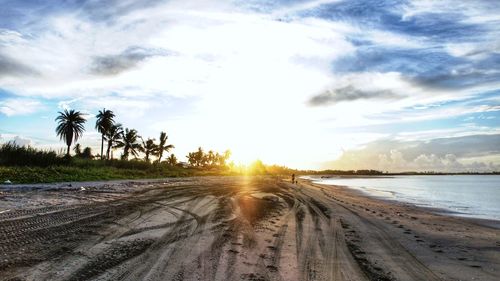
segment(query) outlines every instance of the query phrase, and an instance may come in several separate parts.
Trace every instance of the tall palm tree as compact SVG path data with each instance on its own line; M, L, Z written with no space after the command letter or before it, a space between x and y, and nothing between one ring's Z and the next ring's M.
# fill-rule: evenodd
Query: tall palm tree
M170 144L167 145L168 136L167 135L165 132L161 132L159 140L158 149L157 148L158 163L160 163L163 155L163 152L168 152L172 149L175 148L174 145Z
M96 121L95 127L99 133L101 133L102 136L101 141L101 159L104 159L104 155L103 152L105 135L109 130L114 123L114 119L115 115L111 110L106 110L104 107L103 110L99 112L96 116L97 120Z
M106 133L105 137L107 142L107 147L106 156L107 160L112 159L112 149L116 147L116 146L120 141L123 137L123 130L122 125L118 123L119 124L112 124L112 125Z
M77 141L82 135L85 130L84 125L86 121L81 112L73 110L67 110L67 109L63 112L59 112L59 116L54 120L58 122L58 126L56 128L56 132L60 139L65 141L67 148L67 156L70 157L70 148L73 140Z
M149 162L149 157L150 155L154 155L157 153L158 147L154 142L156 140L148 138L147 141L144 141L141 137L142 143L142 145L139 150L145 154L145 161L148 162Z
M115 147L119 148L123 147L124 151L122 155L122 159L128 160L129 154L131 154L135 157L139 156L138 155L138 151L141 145L137 142L140 137L135 129L130 129L126 128L122 139L118 141Z

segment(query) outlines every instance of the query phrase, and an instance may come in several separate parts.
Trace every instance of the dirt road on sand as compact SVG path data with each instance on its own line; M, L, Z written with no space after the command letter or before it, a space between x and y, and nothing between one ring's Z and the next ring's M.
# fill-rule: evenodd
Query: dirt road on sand
M499 267L494 255L500 246L496 241L498 230L486 228L478 239L484 256L474 256L476 263L440 255L422 242L408 242L408 236L401 231L410 231L385 219L390 214L376 207L365 211L366 206L350 200L352 194L338 192L333 188L312 185L304 181L296 185L272 178L209 177L203 178L173 179L151 182L123 182L83 188L4 190L0 192L0 280L458 280L462 277L473 277L477 280L499 280ZM491 243L489 250L483 245Z

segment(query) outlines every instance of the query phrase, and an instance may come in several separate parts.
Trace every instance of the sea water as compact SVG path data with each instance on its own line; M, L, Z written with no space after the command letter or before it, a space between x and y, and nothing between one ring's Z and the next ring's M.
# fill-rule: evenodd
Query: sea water
M360 190L369 195L377 197L411 203L420 206L444 209L456 215L478 218L500 220L500 175L432 175L427 176L401 176L379 177L361 177L349 178L337 177L323 178L315 176L310 178L316 183L330 185L339 185Z

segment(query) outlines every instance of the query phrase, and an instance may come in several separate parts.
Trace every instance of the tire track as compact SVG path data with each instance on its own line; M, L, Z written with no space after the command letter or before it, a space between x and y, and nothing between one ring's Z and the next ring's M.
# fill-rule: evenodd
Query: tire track
M20 271L43 261L45 265L42 279L79 281L84 280L102 281L107 280L268 280L272 281L291 280L391 280L392 276L374 273L376 269L361 247L356 248L351 244L354 238L389 257L376 265L385 271L404 272L403 280L441 280L406 249L380 224L341 204L323 189L303 184L294 185L270 178L209 178L182 180L176 185L174 181L166 185L153 185L119 198L111 196L109 201L21 210L0 213L0 281L19 276L35 280L37 271L22 272ZM93 198L97 195L88 193Z

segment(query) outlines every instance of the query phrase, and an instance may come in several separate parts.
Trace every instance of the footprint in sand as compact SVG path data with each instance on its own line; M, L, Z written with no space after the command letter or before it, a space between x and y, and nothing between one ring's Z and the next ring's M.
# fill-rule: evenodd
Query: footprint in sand
M268 279L263 276L259 274L252 273L248 274L243 274L239 277L244 280L259 281L266 280Z
M268 265L267 268L269 271L274 272L278 271L278 268L277 267L272 265Z
M276 251L278 249L276 247L272 246L267 246L267 248L273 251Z

